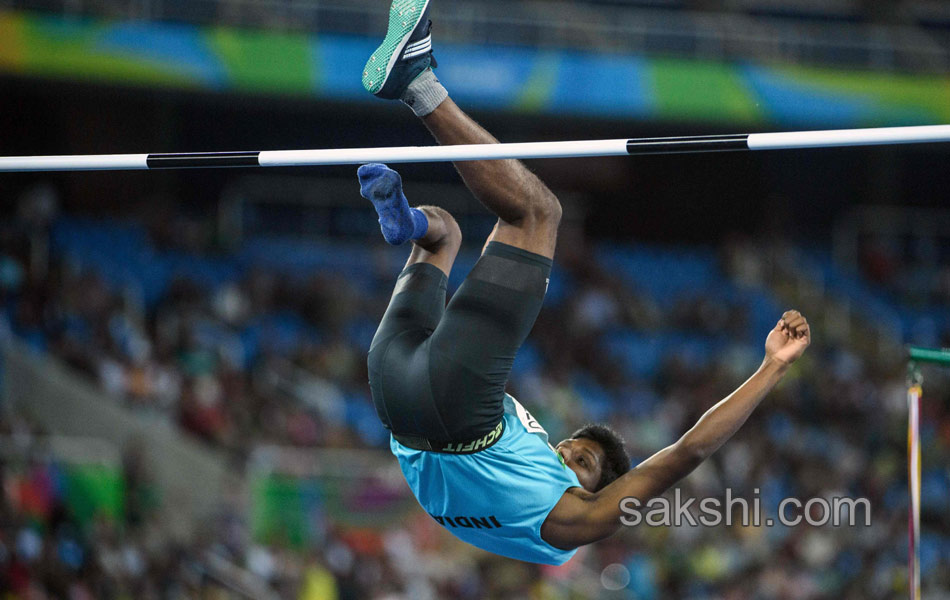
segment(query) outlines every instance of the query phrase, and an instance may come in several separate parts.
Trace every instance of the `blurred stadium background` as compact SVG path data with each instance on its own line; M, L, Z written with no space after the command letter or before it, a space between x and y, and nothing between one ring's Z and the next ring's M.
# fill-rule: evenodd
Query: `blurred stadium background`
M624 434L637 460L668 443L757 366L764 336L784 307L800 308L813 324L816 342L792 374L723 450L681 485L689 495L721 497L726 486L748 498L758 489L767 510L784 497L868 497L874 506L872 527L637 528L583 550L563 568L539 567L491 556L457 543L418 507L402 480L369 397L364 355L406 251L383 246L371 211L359 197L354 168L3 175L0 179L0 388L0 593L9 598L380 598L869 599L907 597L905 343L950 347L950 148L932 146L722 155L540 161L530 164L563 198L566 218L546 306L512 373L511 390L557 439L586 420L607 420ZM460 0L433 4L439 74L457 100L505 142L950 123L950 3L933 0ZM0 0L0 155L236 150L429 144L408 110L365 97L358 74L385 25L387 0ZM936 369L926 371L923 417L923 597L950 598L950 376ZM401 169L411 201L441 204L457 215L468 243L451 278L455 287L473 263L493 220L467 194L449 165L408 165Z

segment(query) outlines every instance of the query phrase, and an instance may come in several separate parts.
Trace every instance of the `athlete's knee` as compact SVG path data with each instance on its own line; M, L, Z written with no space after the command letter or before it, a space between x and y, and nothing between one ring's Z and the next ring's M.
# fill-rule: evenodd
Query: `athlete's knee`
M525 225L557 229L562 217L563 211L560 202L552 191L545 189L535 197L528 204L524 220Z

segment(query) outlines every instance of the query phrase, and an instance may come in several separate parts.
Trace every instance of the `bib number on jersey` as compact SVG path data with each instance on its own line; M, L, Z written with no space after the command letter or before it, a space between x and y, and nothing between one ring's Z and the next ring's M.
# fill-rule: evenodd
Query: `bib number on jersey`
M528 432L535 433L540 433L547 436L546 432L536 419L516 400L513 399L516 410L516 413L519 420Z

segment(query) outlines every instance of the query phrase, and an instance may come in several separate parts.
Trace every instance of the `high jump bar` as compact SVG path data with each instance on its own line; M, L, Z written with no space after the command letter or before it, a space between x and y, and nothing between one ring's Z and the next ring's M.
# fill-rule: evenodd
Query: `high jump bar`
M443 162L500 159L531 159L747 151L950 142L950 125L923 126L699 136L488 144L443 146L417 146L373 148L177 153L0 157L0 172L47 171L141 170L160 169L234 167L290 167L373 163Z

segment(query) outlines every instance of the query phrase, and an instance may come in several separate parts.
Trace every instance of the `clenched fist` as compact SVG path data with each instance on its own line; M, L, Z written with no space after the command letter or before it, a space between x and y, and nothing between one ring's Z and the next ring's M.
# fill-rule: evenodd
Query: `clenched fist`
M795 310L789 310L784 313L774 329L769 334L765 344L766 356L787 364L791 364L801 356L810 343L811 339L809 326L805 317Z

